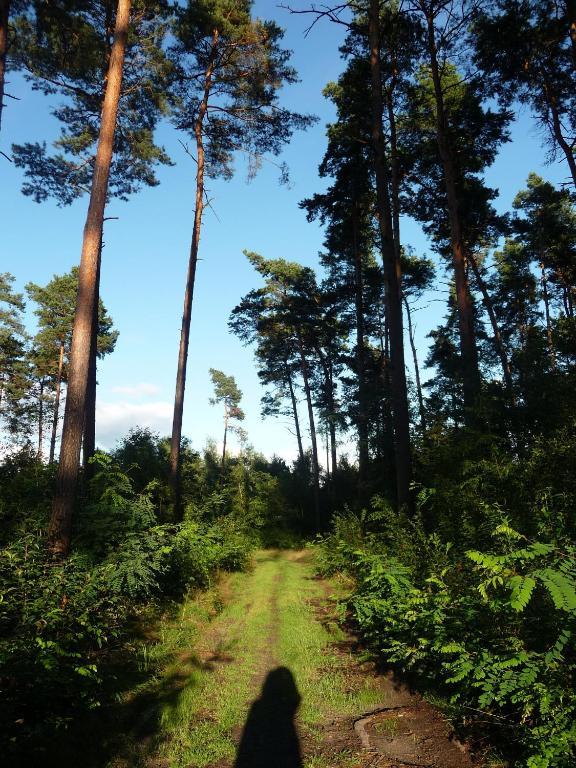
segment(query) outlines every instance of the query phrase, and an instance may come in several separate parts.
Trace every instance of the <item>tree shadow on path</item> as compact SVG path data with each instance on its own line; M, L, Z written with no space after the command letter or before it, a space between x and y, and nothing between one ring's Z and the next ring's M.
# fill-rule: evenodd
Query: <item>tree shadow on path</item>
M260 697L252 705L245 725L233 768L303 768L299 740L294 722L294 718L301 699L291 671L285 667L278 667L269 673L263 685Z

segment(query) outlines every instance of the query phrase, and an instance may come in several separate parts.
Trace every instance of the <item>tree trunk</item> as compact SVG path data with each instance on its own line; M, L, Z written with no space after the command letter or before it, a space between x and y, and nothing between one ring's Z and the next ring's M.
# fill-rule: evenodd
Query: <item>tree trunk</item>
M304 455L301 434L295 394L290 371L286 363L286 382L287 382L290 394L297 440L300 463L303 465L304 461Z
M357 424L358 434L359 488L361 497L366 482L369 457L367 404L366 399L366 367L364 339L365 334L364 313L364 285L362 260L358 242L358 218L356 206L354 203L353 218L354 281L355 293L356 337L356 358L358 389L358 407Z
M546 83L543 88L544 92L544 96L552 117L552 132L554 138L562 150L567 161L574 186L576 187L576 157L573 144L569 144L564 135L557 105L557 98Z
M324 373L325 386L328 402L328 417L327 422L330 439L330 447L332 470L333 478L336 474L337 464L336 435L335 421L336 417L336 405L334 397L334 385L330 362L327 356L319 345L315 345L315 350L317 354Z
M211 51L204 79L204 92L194 129L197 151L197 162L195 212L184 301L177 371L170 458L170 476L173 498L175 519L182 519L180 461L183 413L192 306L201 227L204 205L204 186L205 156L203 142L203 124L207 111L219 39L219 31L214 29Z
M411 459L408 404L403 341L403 325L401 295L401 269L394 243L391 208L389 194L382 121L383 107L380 48L379 0L370 0L369 28L372 116L372 138L374 154L378 216L385 276L390 337L390 369L394 430L397 500L399 508L410 506Z
M38 435L38 443L37 458L41 461L43 457L43 433L44 411L43 404L44 406L44 381L42 378L40 381L39 406Z
M225 465L226 451L227 441L228 419L228 411L226 405L224 407L224 425L223 448L221 465L222 471Z
M317 531L320 531L321 527L320 500L319 469L317 439L310 385L309 386L308 367L304 351L302 339L298 336L301 365L301 370L304 386L307 404L310 429L312 453L312 463L315 518Z
M417 395L419 407L419 412L422 434L425 435L427 430L426 416L422 391L418 358L414 335L414 331L412 323L410 306L405 296L403 297L408 323L409 338L414 364Z
M468 262L470 265L483 298L483 302L488 313L494 336L494 340L501 363L502 367L504 380L512 403L514 403L514 395L511 368L500 331L492 300L488 292L487 287L475 258L474 254L469 254Z
M67 395L60 453L60 459L48 536L49 549L56 556L65 556L69 550L74 500L77 485L84 418L90 353L90 341L95 298L97 293L96 284L102 229L113 149L116 120L121 87L123 66L129 26L131 0L118 0L113 47L109 66L88 211L84 231L82 252L79 273L79 283L70 357Z
M55 396L54 411L51 436L49 458L49 462L51 465L54 461L58 426L60 403L64 353L64 344L62 341L60 345L58 367L56 381Z
M553 341L550 308L550 302L548 290L548 285L545 268L543 263L540 264L541 272L542 295L545 309L545 315L547 335L547 341L549 354L552 370L556 370L556 355Z
M473 421L473 412L480 390L480 377L475 332L473 306L466 271L467 251L464 240L459 209L454 162L448 136L444 103L444 98L438 64L436 42L433 15L427 14L428 45L436 105L436 126L437 142L444 175L451 240L452 260L455 280L462 368L464 403L468 424Z
M0 129L1 131L2 113L4 105L5 85L6 63L8 44L8 27L10 7L10 0L0 0Z
M97 352L99 321L99 289L102 247L101 245L97 271L97 286L92 321L90 347L90 356L86 398L85 420L84 425L83 459L85 482L90 482L94 474L94 468L90 461L95 452L96 408L97 386Z

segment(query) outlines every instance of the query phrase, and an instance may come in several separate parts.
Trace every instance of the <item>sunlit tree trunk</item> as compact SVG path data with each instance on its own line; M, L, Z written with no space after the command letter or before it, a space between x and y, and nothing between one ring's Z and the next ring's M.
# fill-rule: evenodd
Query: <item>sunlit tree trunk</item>
M426 433L427 427L425 410L421 383L419 363L415 341L414 330L412 322L410 306L404 295L403 299L407 317L409 337L413 360L415 375L417 395L421 428L423 435Z
M207 111L219 41L219 31L214 29L211 52L204 78L204 93L194 128L197 152L195 212L183 309L175 395L170 457L170 473L175 517L180 520L182 516L180 464L183 413L192 307L200 237L204 204L204 189L205 155L203 139L203 126Z
M428 48L436 105L436 137L443 171L451 238L452 260L456 291L464 397L467 421L472 422L473 411L480 391L480 377L475 333L473 305L466 272L467 253L463 235L458 200L455 168L447 130L444 98L438 62L433 14L427 13Z
M393 417L397 500L399 508L410 506L411 459L408 403L403 340L403 325L401 295L401 269L394 243L392 217L388 185L388 173L385 153L382 118L384 106L383 102L380 51L380 0L370 0L369 31L372 116L372 139L374 154L378 219L385 276L390 340L390 374Z
M49 463L54 463L55 449L57 436L59 416L63 368L64 354L64 343L60 342L58 367L56 380L55 395L54 410L51 435L49 457Z
M297 402L291 375L287 363L286 365L286 382L288 386L290 394L292 408L299 455L300 461L302 465L304 461L304 454L301 435L300 425L297 407Z
M314 504L315 517L317 530L320 530L321 526L320 499L319 465L317 439L311 391L309 381L308 366L301 337L299 335L298 339L301 367L301 371L304 387L308 411L311 440Z
M221 465L223 471L225 465L226 453L227 439L228 423L229 415L227 407L225 403L224 408L224 426L223 447Z
M101 117L99 137L93 174L89 206L84 231L82 252L79 271L79 283L70 357L67 394L58 472L48 535L49 548L55 556L64 556L69 552L73 509L79 471L79 463L84 423L90 354L90 344L94 306L97 295L97 277L102 228L107 194L124 60L129 27L131 0L118 0L112 52L108 71L105 95Z
M97 287L92 321L90 347L90 356L86 398L86 403L83 446L83 454L84 470L86 481L90 480L95 472L90 460L95 454L96 412L97 382L97 356L99 317L99 289L102 249L102 240L101 242L97 270Z

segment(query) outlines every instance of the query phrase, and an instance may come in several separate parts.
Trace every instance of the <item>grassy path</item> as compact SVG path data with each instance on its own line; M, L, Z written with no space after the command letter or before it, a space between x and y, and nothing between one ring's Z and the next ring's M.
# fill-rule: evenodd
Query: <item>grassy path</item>
M226 576L216 589L183 605L180 615L163 626L161 639L142 655L153 665L155 656L166 660L147 695L151 705L140 714L139 726L124 734L123 746L98 765L110 768L339 768L415 765L457 768L468 765L468 759L448 740L448 726L419 699L378 673L352 651L353 642L337 625L331 593L338 589L337 584L315 579L311 552L258 552L252 572Z
M233 577L227 604L189 655L180 655L175 663L188 665L187 680L175 701L164 707L161 718L162 745L159 752L169 768L233 764L244 724L247 720L251 706L272 672L272 696L301 699L298 714L299 739L306 766L317 768L328 764L322 757L322 726L335 720L374 709L381 702L381 691L373 678L357 679L355 686L347 679L345 657L337 646L346 639L335 623L321 623L317 617L317 608L326 598L326 584L314 578L310 553L261 552L257 556L254 570L248 574L238 574ZM277 734L265 733L263 749L269 753ZM266 730L266 718L263 714L262 723L255 723L256 730ZM291 724L287 722L278 724L280 731ZM170 677L176 670L168 668L166 672Z

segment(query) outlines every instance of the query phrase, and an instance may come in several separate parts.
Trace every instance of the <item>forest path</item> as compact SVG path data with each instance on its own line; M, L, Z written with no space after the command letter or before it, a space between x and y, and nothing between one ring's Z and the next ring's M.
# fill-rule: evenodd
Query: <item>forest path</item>
M179 654L165 673L176 693L164 699L158 722L158 732L144 754L113 761L115 768L144 765L148 768L378 768L409 765L443 768L463 768L472 765L468 757L450 737L450 727L432 707L388 677L377 674L372 664L353 652L354 641L339 628L335 614L337 583L315 577L311 551L262 551L257 554L253 571L234 575L224 582L223 607L188 650Z

